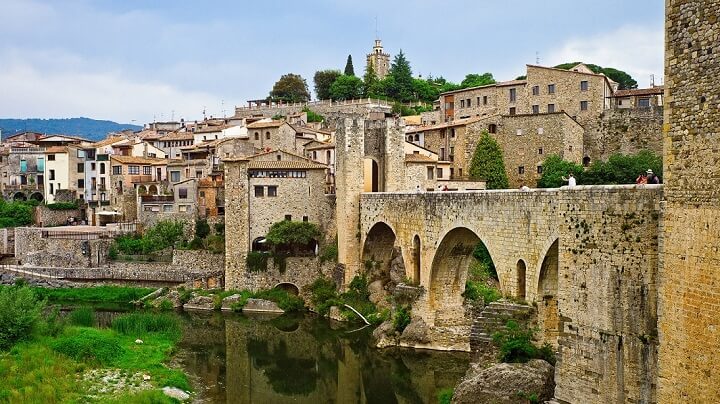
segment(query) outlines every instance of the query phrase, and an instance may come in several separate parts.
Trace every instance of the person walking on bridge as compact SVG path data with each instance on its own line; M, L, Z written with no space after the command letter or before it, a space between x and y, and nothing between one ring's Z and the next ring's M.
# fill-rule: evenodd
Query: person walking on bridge
M563 181L568 182L568 186L571 187L575 187L576 185L576 180L573 173L570 173L568 178L567 176L567 179L564 175L562 178Z

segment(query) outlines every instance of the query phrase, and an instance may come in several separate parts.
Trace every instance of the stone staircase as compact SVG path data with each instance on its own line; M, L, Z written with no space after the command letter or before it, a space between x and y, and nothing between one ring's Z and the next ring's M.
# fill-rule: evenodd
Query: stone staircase
M492 335L499 330L504 329L508 319L514 319L521 322L527 321L534 311L533 307L514 303L504 300L489 303L475 319L471 327L470 340L471 351L477 351L478 347L492 342Z

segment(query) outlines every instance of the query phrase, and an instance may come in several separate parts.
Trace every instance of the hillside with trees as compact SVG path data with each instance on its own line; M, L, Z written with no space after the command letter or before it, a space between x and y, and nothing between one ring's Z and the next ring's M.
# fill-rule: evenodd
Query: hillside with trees
M583 63L596 74L603 74L612 80L618 83L621 90L628 89L634 89L638 87L637 81L632 78L628 73L611 67L603 67L593 64ZM565 63L555 66L555 68L567 70L583 62L573 62L569 63Z
M108 133L113 132L117 132L128 129L135 131L143 129L140 125L122 124L116 122L105 120L98 120L82 117L78 118L54 119L0 119L0 127L3 139L18 133L25 131L30 131L45 134L62 134L86 138L89 140L100 140L105 138Z

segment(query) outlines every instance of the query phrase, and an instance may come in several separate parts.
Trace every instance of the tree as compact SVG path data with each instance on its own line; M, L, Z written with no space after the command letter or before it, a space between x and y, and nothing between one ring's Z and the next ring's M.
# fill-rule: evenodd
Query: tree
M448 81L441 76L433 79L430 75L427 80L428 82L437 88L438 94L459 89L460 89L460 85Z
M330 87L335 80L343 74L338 70L322 70L320 71L316 71L313 79L314 83L314 88L316 96L318 100L326 100L330 98Z
M470 176L474 179L485 179L487 189L505 189L509 187L508 179L505 169L502 150L496 141L491 137L487 131L484 131L479 140L472 158L470 168Z
M440 93L437 86L426 80L418 79L413 79L413 92L417 97L418 99L426 102L431 103L437 99Z
M467 74L464 80L461 82L460 87L463 88L478 87L492 84L496 83L491 73L486 73L482 74Z
M404 102L411 101L416 98L413 93L413 80L411 67L402 50L400 51L393 60L388 76L385 80L386 95L397 101Z
M619 89L633 89L637 88L637 83L630 75L623 71L613 68L608 67L606 68L593 64L584 63L592 71L597 74L603 74L619 84ZM555 68L568 70L583 62L573 62L569 63L565 63L555 66Z
M379 81L377 76L371 63L368 63L366 66L365 73L363 79L363 97L379 97L382 93L378 91L379 89Z
M355 76L353 63L352 60L352 56L348 55L345 68L344 71L344 75L349 76Z
M632 155L615 154L609 157L607 161L596 161L590 167L582 176L583 184L634 184L639 174L645 173L647 169L651 169L659 178L662 178L662 158L650 151L645 150Z
M578 183L582 183L581 177L583 170L582 165L563 160L559 155L550 155L545 160L543 164L543 173L537 184L538 188L556 188L565 185L562 179L563 176L567 176L571 173L575 175Z
M310 95L306 81L302 76L293 73L289 73L284 75L275 83L271 92L270 93L270 98L287 102L306 102L310 100Z
M358 77L346 75L342 75L333 82L330 88L330 95L332 99L345 100L360 98L363 93L363 81Z

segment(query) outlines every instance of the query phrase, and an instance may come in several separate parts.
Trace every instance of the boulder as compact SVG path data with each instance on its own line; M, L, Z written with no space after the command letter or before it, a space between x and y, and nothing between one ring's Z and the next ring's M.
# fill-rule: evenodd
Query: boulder
M338 306L331 306L328 313L328 317L333 320L343 322L347 320L344 318L340 309Z
M248 299L247 304L243 308L242 312L249 312L272 313L284 313L284 311L274 302L268 300L260 299L254 299L250 298L252 299Z
M387 295L384 289L383 281L378 279L372 282L368 285L369 297L370 301L377 306L382 306L381 309L388 305L386 301L386 297Z
M373 337L376 342L376 348L383 348L393 346L397 346L398 343L392 320L388 320L384 322L373 331Z
M526 402L531 396L535 396L539 402L551 399L554 394L554 367L544 360L532 360L526 363L502 363L483 369L478 366L473 366L455 389L452 401L453 404L469 404L489 402L501 404L521 403Z
M232 306L240 300L241 296L240 294L234 294L224 298L222 301L221 308L222 311L233 311Z
M421 317L414 317L411 322L404 330L400 338L401 342L406 342L411 344L415 343L426 344L431 342L429 335L429 328Z
M190 395L182 390L178 388L174 387L169 387L165 386L162 390L165 395L180 401L185 401L189 399Z
M214 310L214 298L211 296L207 296L195 295L186 303L182 306L186 310L206 310L210 311Z

